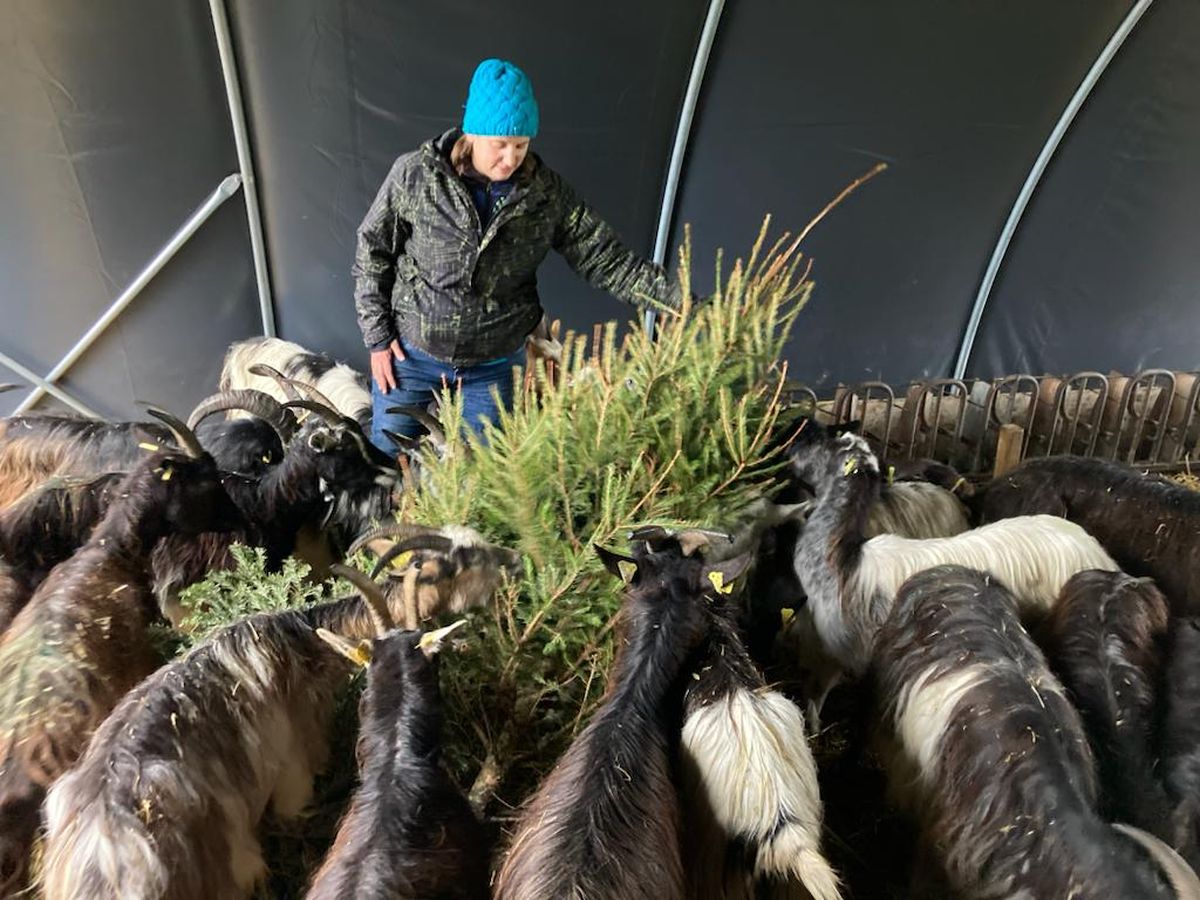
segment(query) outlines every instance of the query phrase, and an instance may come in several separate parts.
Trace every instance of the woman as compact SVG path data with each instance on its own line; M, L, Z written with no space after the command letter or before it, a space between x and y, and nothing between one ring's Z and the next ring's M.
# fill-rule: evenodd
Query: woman
M386 411L393 406L426 406L445 380L461 389L466 421L478 430L498 416L493 386L506 406L512 401L512 366L522 363L524 340L543 316L537 290L536 269L553 248L588 282L634 305L650 297L667 306L679 305L679 289L662 268L634 255L563 179L528 149L539 127L538 109L528 77L512 63L491 58L479 64L470 85L461 129L453 129L397 159L360 227L353 273L359 326L371 355L373 413L372 442L390 454L396 452L384 430L415 438L421 429L414 418Z

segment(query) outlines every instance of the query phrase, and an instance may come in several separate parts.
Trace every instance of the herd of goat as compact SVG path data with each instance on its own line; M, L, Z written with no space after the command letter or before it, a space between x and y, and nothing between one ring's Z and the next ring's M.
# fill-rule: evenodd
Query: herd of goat
M847 891L822 847L826 828L812 743L835 684L857 685L869 694L868 729L895 807L919 826L909 892L923 898L1200 898L1200 494L1112 462L1072 457L1036 459L977 487L939 463L881 460L862 436L803 419L789 436L790 469L775 495L732 513L728 530L634 528L627 555L597 546L602 563L625 584L616 655L599 708L520 811L504 847L492 857L489 833L442 767L438 653L461 623L435 623L488 603L504 580L525 577L527 561L459 523L432 528L394 521L402 470L365 438L371 402L361 375L282 340L258 339L233 345L217 393L182 420L152 409L157 422L109 423L46 414L0 419L0 897L34 892L49 898L248 898L267 873L258 833L265 816L301 818L328 757L332 717L353 671L367 670L359 704L358 785L323 864L310 877L307 897L498 898L502 900L834 900ZM159 620L187 628L179 591L232 563L234 543L263 547L271 568L293 553L355 585L351 596L236 621L165 665L150 631ZM362 548L378 557L371 576L337 562ZM767 677L782 663L796 674L786 691Z

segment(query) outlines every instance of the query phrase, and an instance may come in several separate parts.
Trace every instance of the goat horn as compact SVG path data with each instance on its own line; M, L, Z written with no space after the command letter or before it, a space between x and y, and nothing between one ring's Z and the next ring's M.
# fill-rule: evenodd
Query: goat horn
M192 458L200 458L205 456L206 452L189 426L174 416L160 409L150 407L148 413L161 421L173 434L180 447Z
M343 428L346 424L341 415L327 405L311 400L294 400L283 404L284 408L290 409L297 408L307 410L318 415L327 426L337 428Z
M238 389L217 393L201 401L188 417L188 427L193 429L204 419L213 414L231 409L239 409L244 410L265 421L278 433L283 443L287 443L295 433L296 427L294 418L277 400L264 392L253 389Z
M375 581L359 570L342 564L335 563L330 565L330 572L352 583L361 593L379 637L383 637L396 626L389 610L387 601L379 586Z
M326 395L311 384L291 378L286 379L293 387L307 394L308 399L326 406L331 409L341 413L337 406Z
M1172 887L1178 900L1200 900L1200 879L1178 852L1160 839L1138 828L1120 823L1113 823L1112 827L1140 844L1156 862Z
M440 448L444 448L446 443L445 433L439 420L424 409L412 406L397 406L388 408L386 412L390 414L401 414L406 415L414 419L426 428L433 443Z
M10 383L0 383L0 393L1 393L17 389L21 385Z
M268 377L273 379L285 395L287 400L299 400L304 399L303 395L299 392L290 380L277 369L264 363L258 363L249 367L248 371L252 374L262 377Z
M439 530L431 527L410 523L392 522L377 527L359 536L351 545L347 551L347 556L352 555L370 542L380 538L393 538L402 539L419 534L440 534Z
M416 536L398 542L388 549L377 561L371 575L375 578L390 565L392 561L402 554L412 550L424 549L443 554L448 553L453 549L454 545L453 541L441 535L431 534L432 535Z

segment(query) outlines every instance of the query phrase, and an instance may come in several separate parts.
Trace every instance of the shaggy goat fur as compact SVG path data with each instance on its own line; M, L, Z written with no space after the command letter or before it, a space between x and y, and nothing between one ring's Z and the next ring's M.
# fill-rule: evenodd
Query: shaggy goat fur
M443 628L437 632L392 631L368 645L335 642L341 652L368 658L367 683L359 703L360 731L358 750L361 782L340 825L334 844L312 883L307 900L371 897L441 898L445 900L485 900L489 895L487 842L469 804L441 769L440 751L442 719L436 655Z
M1100 811L1107 820L1127 823L1171 841L1169 822L1171 805L1154 771L1155 708L1160 671L1160 658L1167 631L1168 617L1167 603L1150 579L1137 579L1120 572L1086 571L1074 575L1065 585L1060 597L1038 635L1050 662L1081 715L1098 766Z
M705 637L708 619L701 604L714 590L705 573L712 570L697 558L682 557L676 549L656 553L640 553L623 608L618 653L602 705L525 806L494 887L495 900L682 900L685 894L679 832L680 822L671 761L681 725L682 675L687 658ZM615 566L614 554L605 560Z
M249 371L252 366L265 364L279 371L289 378L312 385L331 401L338 412L355 420L364 430L370 426L372 405L369 383L365 375L321 353L310 352L298 344L273 337L256 337L231 344L223 362L219 385L222 390L253 388L269 394L283 402L289 399L275 380L267 376L253 374Z
M68 416L36 415L0 420L0 510L14 502L54 475L86 479L114 471L130 471L146 454L145 443L169 445L173 439L169 430L154 422L107 422ZM250 477L257 477L282 456L280 438L268 423L252 419L236 423L212 421L197 427L196 435L223 471L238 472Z
M809 749L801 713L785 696L769 688L751 661L733 621L733 606L724 600L714 605L709 635L694 680L687 689L680 750L684 789L685 853L689 878L689 897L698 900L722 898L752 900L765 891L772 898L810 897L814 900L839 899L838 878L820 851L822 810L815 762Z
M0 644L0 845L6 889L23 876L24 864L38 821L38 810L46 788L77 760L92 732L125 693L160 664L145 630L154 616L148 567L149 548L163 533L228 528L238 515L223 489L211 458L159 452L145 459L118 488L120 499L113 503L88 542L68 560L56 567L15 619Z
M116 494L118 486L126 473L109 473L95 478L80 480L55 477L0 512L0 559L8 560L13 580L11 590L0 590L0 635L4 631L53 567L71 556L88 538L95 525L101 520Z
M311 797L313 775L324 766L328 752L326 734L338 690L349 672L347 663L329 651L313 631L320 628L353 640L369 639L378 633L373 611L357 597L299 610L257 615L230 626L142 682L108 717L77 767L53 788L46 802L47 835L42 878L47 895L58 898L143 897L202 898L247 896L266 869L254 830L269 802L278 818L296 817ZM387 602L392 619L404 612L404 599L398 591Z
M939 566L914 576L900 589L893 614L881 632L874 664L886 727L893 733L897 751L891 782L899 795L908 794L922 824L925 847L938 859L954 895L976 898L1175 897L1166 876L1139 843L1118 832L1096 815L1093 763L1079 717L1019 620L1016 599L990 575L956 566Z
M1162 684L1162 713L1159 769L1173 808L1170 819L1171 835L1169 842L1195 867L1200 866L1200 618L1188 617L1172 621L1170 628Z
M994 521L1014 516L1044 513L1071 519L1093 534L1124 570L1132 575L1153 577L1176 615L1200 615L1200 556L1194 551L1200 538L1200 493L1156 476L1148 476L1125 465L1100 459L1063 456L1028 461L982 487L972 502L982 522Z
M1014 592L1027 615L1042 615L1051 608L1066 581L1078 571L1091 568L1113 571L1119 568L1096 541L1076 524L1049 515L1010 519L947 538L916 540L885 534L868 540L864 533L865 520L879 490L879 464L862 439L851 434L794 449L791 463L799 476L817 487L817 502L798 543L795 560L796 572L807 594L816 629L827 652L851 673L861 673L869 661L876 632L887 616L898 588L909 575L939 564L952 563L987 571Z

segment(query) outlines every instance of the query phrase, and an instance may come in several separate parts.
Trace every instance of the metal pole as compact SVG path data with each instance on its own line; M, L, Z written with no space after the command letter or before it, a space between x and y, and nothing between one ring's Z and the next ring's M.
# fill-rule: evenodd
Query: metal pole
M260 307L263 332L266 336L275 336L276 330L264 237L255 176L242 96L233 46L224 0L209 0L226 92L239 167L244 184L244 194Z
M17 413L26 411L47 393L46 383L55 381L67 371L178 251L219 206L235 193L242 182L241 176L235 173L226 177L133 281L44 378L29 380L37 386L16 409Z
M32 384L37 385L40 391L47 392L85 416L93 418L101 418L97 413L56 386L50 383L4 353L0 351L0 363L18 374ZM16 415L21 412L21 406L12 414Z
M1126 16L1097 58L1067 105L1034 163L1015 202L997 242L982 280L963 335L953 373L954 378L963 379L986 305L1008 247L1027 206L1050 160L1078 112L1118 50L1151 4L1152 0L1139 0Z
M688 83L678 122L661 203L652 261L660 265L664 264L677 198L680 177L697 105L709 58L724 5L724 0L710 0L707 15L693 61ZM652 333L656 314L652 310L647 310L644 319L645 328Z

